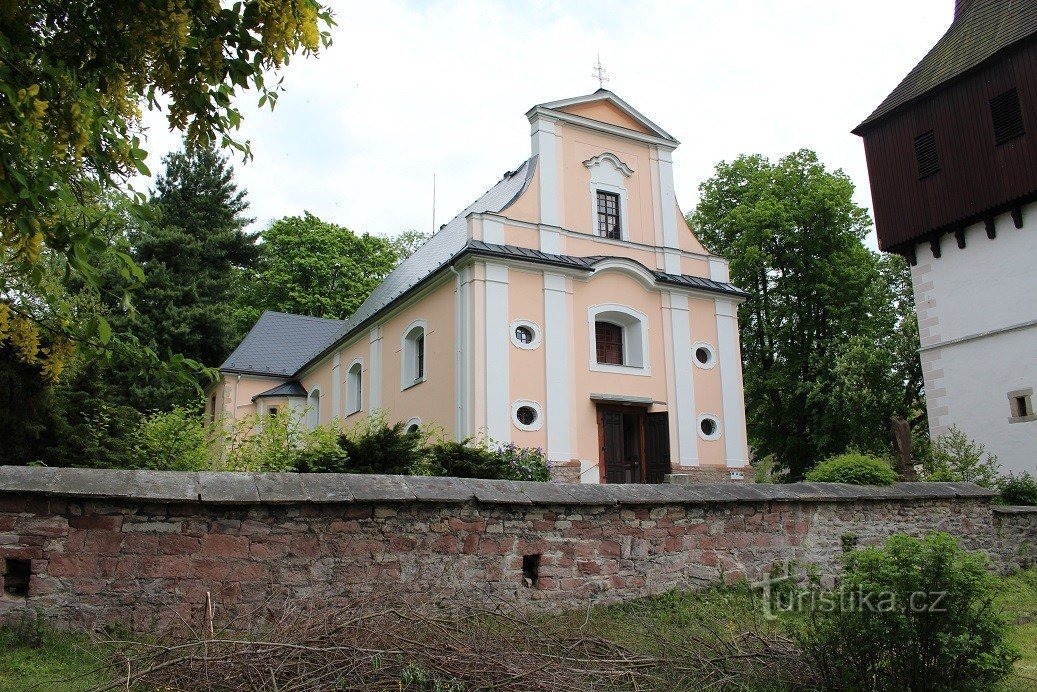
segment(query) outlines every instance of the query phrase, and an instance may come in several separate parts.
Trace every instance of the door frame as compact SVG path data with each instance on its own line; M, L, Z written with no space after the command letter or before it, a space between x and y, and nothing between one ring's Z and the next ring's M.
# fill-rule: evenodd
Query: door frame
M647 418L650 406L643 404L607 404L597 403L596 408L596 420L598 432L598 456L599 484L606 484L606 462L604 450L605 442L604 422L602 414L606 412L611 412L628 415L633 414L638 416L640 484L647 484L647 451L646 447L647 431Z

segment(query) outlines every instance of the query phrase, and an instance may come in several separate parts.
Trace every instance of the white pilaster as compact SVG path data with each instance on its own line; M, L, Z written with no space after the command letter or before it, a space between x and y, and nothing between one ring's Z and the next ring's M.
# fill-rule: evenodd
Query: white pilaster
M486 378L487 436L496 442L507 443L511 441L509 358L510 354L508 291L508 270L506 266L487 263L485 285L485 332L486 354L485 360Z
M483 218L482 225L483 241L487 243L501 245L505 245L504 225L501 219Z
M547 456L550 461L569 462L572 457L570 430L571 405L569 383L573 376L570 358L570 341L573 330L570 321L565 275L544 272L545 311L544 341L546 364L546 396Z
M341 378L340 373L341 357L341 353L336 353L333 358L332 377L332 418L343 418L341 406Z
M659 182L659 198L660 218L664 248L671 249L679 249L677 222L675 215L676 203L674 184L672 160L672 150L659 147L658 152ZM664 270L670 274L681 274L679 253L664 251Z
M381 356L382 340L382 326L375 326L369 331L370 349L369 390L368 394L369 402L369 412L373 415L381 405L382 379L382 360Z
M532 153L538 157L540 196L541 223L553 226L561 226L561 183L558 173L559 164L558 143L555 120L539 117L531 122ZM547 253L552 251L540 248Z
M456 336L457 348L456 371L456 398L457 402L456 427L456 440L463 440L472 435L471 412L471 374L472 360L471 333L472 327L471 322L472 308L471 285L472 273L470 266L457 271Z
M737 307L733 301L722 299L715 299L718 340L717 346L723 401L723 426L727 467L742 467L748 463L747 443L742 374L738 342Z
M696 424L696 410L692 363L692 343L688 297L682 293L669 293L671 324L675 398L671 407L677 423L677 446L679 461L682 466L699 466Z

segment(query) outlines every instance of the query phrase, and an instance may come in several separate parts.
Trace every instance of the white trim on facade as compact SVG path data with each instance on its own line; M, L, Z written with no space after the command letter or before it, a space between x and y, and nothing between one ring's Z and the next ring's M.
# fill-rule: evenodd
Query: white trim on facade
M539 173L539 198L541 214L541 223L553 226L561 226L561 190L560 190L558 141L555 125L556 120L551 117L538 117L531 120L532 154L538 157ZM558 253L558 249L551 250L543 247L544 236L542 232L541 237L541 251Z
M422 422L420 418L416 417L412 417L405 422L404 428L404 432L410 432L411 427L416 427L420 429Z
M543 411L541 406L537 401L520 399L513 402L511 409L511 422L517 429L525 431L539 431L543 426ZM523 407L528 407L534 410L536 414L536 418L532 424L526 425L522 423L518 420L518 410Z
M679 240L675 215L676 203L673 174L672 159L672 150L658 146L656 150L659 182L658 186L660 218L663 242L664 271L669 274L681 274L680 255L672 251L679 248Z
M523 319L516 319L509 324L508 331L512 345L519 349L528 350L536 350L542 344L542 332L539 325L535 322ZM519 327L524 327L530 330L532 334L532 339L528 344L518 340L516 332Z
M648 330L650 328L647 315L637 310L621 304L608 303L589 306L587 316L589 335L589 369L594 371L645 376L651 376ZM623 328L623 351L624 365L605 364L597 362L595 324L599 320L611 322Z
M717 347L719 360L723 408L723 418L726 422L725 453L728 467L741 467L748 464L743 386L739 356L738 341L737 306L732 300L715 299L715 310L717 325L718 340Z
M456 380L455 393L457 405L455 425L456 431L455 439L459 441L471 436L473 427L471 420L472 382L471 372L472 360L472 268L469 264L459 270L451 266L456 278L455 288L456 292L455 325L456 329Z
M482 225L483 242L500 245L505 245L504 225L503 221L497 218L488 218L483 218Z
M545 320L547 457L549 461L570 461L572 452L571 425L571 400L569 387L572 376L570 364L571 342L571 329L569 313L569 300L566 276L544 271Z
M382 328L379 324L372 327L369 334L370 350L369 391L368 397L369 407L372 414L381 406L382 366L381 352L382 338Z
M332 418L342 418L341 397L341 384L339 375L341 362L341 354L337 352L333 356L332 377Z
M674 374L674 399L670 404L670 409L675 414L677 435L676 446L680 466L699 466L697 439L692 430L694 425L696 406L692 362L690 314L688 297L682 293L670 292L669 296Z
M496 442L507 443L511 441L509 353L508 322L509 306L509 284L508 267L499 264L485 263L485 346L486 416L487 436Z
M609 134L627 140L632 140L673 150L680 143L675 140L646 134L631 129L552 109L536 106L527 113L527 117L532 121L549 117L565 123L593 131Z
M320 408L320 401L322 394L321 389L319 385L313 385L307 396L306 402L307 414L307 428L313 429L321 425Z

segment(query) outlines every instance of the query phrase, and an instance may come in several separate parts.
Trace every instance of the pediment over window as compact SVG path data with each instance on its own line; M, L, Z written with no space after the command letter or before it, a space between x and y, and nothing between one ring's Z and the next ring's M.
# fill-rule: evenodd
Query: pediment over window
M605 152L582 162L588 169L593 169L603 165L611 165L614 169L625 177L632 175L634 171L614 154L609 152Z

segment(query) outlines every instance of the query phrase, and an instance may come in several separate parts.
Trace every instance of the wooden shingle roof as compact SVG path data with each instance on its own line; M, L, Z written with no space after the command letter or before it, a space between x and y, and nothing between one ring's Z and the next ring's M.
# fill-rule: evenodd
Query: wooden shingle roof
M995 55L1017 43L1037 35L1037 0L974 0L955 20L941 39L875 110L872 114L854 129L854 133L860 135L877 121L930 92L962 76Z

